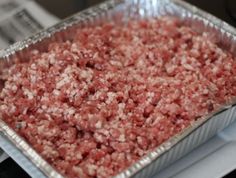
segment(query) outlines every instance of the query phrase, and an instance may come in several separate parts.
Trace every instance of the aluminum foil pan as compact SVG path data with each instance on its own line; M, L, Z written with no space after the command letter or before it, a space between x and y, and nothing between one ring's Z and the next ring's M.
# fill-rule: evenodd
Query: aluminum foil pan
M96 25L104 21L114 21L117 23L125 23L128 19L147 18L168 15L175 16L183 20L183 22L191 26L199 32L207 31L211 33L219 45L229 51L235 54L236 50L236 33L235 29L224 22L201 10L180 0L112 0L78 13L54 26L35 35L23 41L17 43L4 50L0 51L0 74L3 69L12 65L15 61L16 57L21 60L27 60L29 55L29 51L36 48L41 51L44 51L49 43L53 41L63 41L73 38L76 28L89 25ZM226 127L236 119L236 103L235 100L224 106L219 110L203 118L201 118L183 131L170 139L144 157L139 161L115 177L119 178L136 177L150 177L164 168L210 138L216 133ZM59 178L63 177L38 154L34 150L30 145L10 128L4 121L0 119L0 129L3 140L10 142L13 147L18 149L17 154L25 157L32 165L37 167L38 171L46 176L52 178ZM33 174L32 177L41 177L42 174Z

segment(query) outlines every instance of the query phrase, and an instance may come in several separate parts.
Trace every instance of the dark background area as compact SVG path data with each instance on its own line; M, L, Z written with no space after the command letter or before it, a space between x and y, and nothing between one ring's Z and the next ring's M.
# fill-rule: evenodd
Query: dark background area
M216 16L236 27L236 0L185 0ZM101 2L105 0L35 0L50 12L60 18L64 18L69 16L75 13L88 7ZM0 165L0 178L29 178L29 177L13 160L9 158L2 163ZM236 171L234 171L223 177L226 178L236 178ZM222 163L224 162L222 159Z
M50 12L54 14L60 18L64 18L69 16L73 14L90 6L103 2L105 0L49 0L35 0ZM233 25L236 26L236 18L232 18L232 16L236 17L236 0L184 0L199 7L216 16ZM229 10L231 10L231 13L229 13Z

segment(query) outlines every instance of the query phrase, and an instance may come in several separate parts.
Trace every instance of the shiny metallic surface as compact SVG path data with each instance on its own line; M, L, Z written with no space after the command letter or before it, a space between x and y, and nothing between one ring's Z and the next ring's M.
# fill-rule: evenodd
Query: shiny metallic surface
M186 24L190 25L199 32L209 32L221 47L231 52L235 55L236 49L236 32L234 28L224 22L201 10L187 3L180 0L111 0L81 12L69 18L64 20L58 24L31 37L23 41L17 43L4 50L0 51L0 74L3 69L12 65L15 61L16 57L21 60L27 60L29 51L33 49L44 51L49 43L53 41L59 41L70 40L73 36L75 29L84 26L88 26L95 25L103 21L114 21L117 23L125 23L130 19L148 18L169 15L178 17ZM115 177L119 178L136 177L150 177L187 153L202 143L206 141L216 133L226 127L236 119L236 110L235 101L230 102L217 111L203 118L200 118L190 126L164 143L144 157L139 161ZM53 178L58 178L63 177L40 156L33 149L30 145L10 128L5 122L0 119L0 130L8 141L9 140L33 163L47 176Z

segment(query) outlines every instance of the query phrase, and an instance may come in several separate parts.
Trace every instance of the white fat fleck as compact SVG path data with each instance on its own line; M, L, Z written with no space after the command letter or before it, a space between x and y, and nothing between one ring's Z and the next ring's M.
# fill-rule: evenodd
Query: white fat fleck
M73 172L74 171L80 175L83 175L83 171L80 167L76 166L73 166L72 170L73 168Z
M192 71L196 70L189 64L183 64L183 67L188 70Z
M29 98L27 99L33 99L34 97L33 93L31 92L27 89L23 89L24 95L25 95Z
M187 61L186 56L182 56L181 62L182 66L184 63L185 65Z
M219 67L215 66L212 68L212 72L215 74L218 72L218 68Z
M76 118L77 120L81 119L81 115L79 114L75 114L74 118L75 116L75 120Z
M12 113L14 113L16 110L16 106L14 105L12 105L9 112Z
M94 136L97 141L102 142L103 142L103 138L102 135L96 134Z
M50 64L54 64L56 61L55 54L53 52L51 55L50 53L48 57Z
M31 83L36 83L37 77L35 75L31 75L30 77Z
M40 59L36 61L38 62L37 63L41 66L49 67L48 66L48 64L46 60L44 59Z
M155 95L155 93L153 92L148 92L147 95L148 99L147 97L147 103L151 103L153 98Z
M44 131L44 125L42 125L37 128L38 132L39 133L43 133Z
M29 108L25 108L23 111L24 116L27 112L29 110L27 109Z
M137 66L141 67L146 66L144 61L146 60L141 60L143 59L139 60L138 59Z
M18 86L14 85L12 87L12 91L15 92L16 92L18 88L16 87Z
M141 137L137 137L137 142L140 144L142 144L142 138Z
M116 96L116 94L112 92L108 92L107 94L108 98L106 101L106 104L110 104Z
M153 98L155 94L154 92L148 92L147 95L149 98Z
M105 136L109 136L110 134L108 130L104 130L103 133Z
M116 74L114 73L108 72L105 76L105 78L106 80L114 78Z
M0 108L2 110L6 110L8 108L7 105L1 105Z
M41 101L49 101L49 100L48 96L42 96L41 99Z
M92 164L88 164L87 168L88 166L88 174L92 176L95 175L97 167L97 166Z
M50 112L59 113L61 112L61 109L56 107L51 107L50 110Z
M66 110L66 114L71 115L73 115L75 112L76 111L72 108L70 108Z
M137 43L141 40L136 36L134 36L133 38L133 42Z
M79 48L76 43L72 43L71 47L71 51L74 52L78 52L79 50Z
M94 115L92 114L88 114L88 119L93 119Z
M225 65L224 64L224 68L229 71L232 69L232 65L229 63Z
M178 67L175 65L165 65L165 66L167 73L172 74L170 73L174 72L174 70Z
M103 122L99 121L95 124L95 126L97 129L101 129L102 127L102 123Z
M60 95L60 91L56 89L55 90L54 88L53 93L55 96L59 96Z
M38 109L37 112L39 113L43 113L43 110L42 109Z
M77 159L80 160L83 158L81 154L82 153L77 153L76 156Z
M39 51L35 49L31 51L33 55L34 54L35 55L39 53Z
M118 61L110 61L110 63L114 66L122 67L122 63Z
M209 58L208 57L208 54L204 54L203 57L205 59Z
M123 142L125 142L126 141L124 133L123 135L122 133L119 137L118 141Z
M182 44L181 47L181 49L186 49L187 48L187 44Z
M94 95L94 99L99 99L99 98L102 93L101 91L97 91Z
M196 49L191 49L192 50L190 50L192 54L193 52L193 54L198 56L199 55L199 51ZM208 57L207 54L205 54L203 55L207 57L206 58Z
M123 112L125 107L125 103L119 103L118 106L118 114L119 118L123 119L122 120L127 118L127 116L123 113L125 112Z
M21 76L21 73L16 73L18 74L13 75L13 81L18 81Z
M125 103L119 103L118 105L119 111L122 111L125 107Z
M101 103L100 105L99 103L97 106L98 109L101 109L102 107Z
M32 64L31 65L31 69L32 69L36 70L37 68L36 69L36 64L34 63Z
M46 111L47 107L46 105L42 105L41 107L44 111L45 109Z
M209 90L205 89L203 90L203 94L208 94L209 92Z
M95 58L99 57L99 53L97 51L93 56L93 58Z
M102 78L98 79L103 83L107 82Z
M71 78L67 75L63 78L63 79L56 83L56 88L59 89L64 85L68 83L69 83ZM63 76L63 75L62 74L62 76Z
M93 76L92 75L92 71L88 70L81 70L80 75L82 78L86 79L91 80Z

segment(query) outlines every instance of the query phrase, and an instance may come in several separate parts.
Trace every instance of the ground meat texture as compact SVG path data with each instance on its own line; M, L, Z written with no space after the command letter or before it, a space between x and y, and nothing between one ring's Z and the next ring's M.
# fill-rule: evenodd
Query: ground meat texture
M197 119L215 110L236 96L236 62L232 54L222 49L213 41L207 33L199 34L173 17L162 17L157 19L131 21L124 25L120 25L109 23L93 27L79 28L72 41L59 42L50 44L47 51L43 52L35 50L31 51L30 61L26 63L17 63L4 72L5 83L0 95L0 113L2 118L14 129L31 144L36 151L40 154L61 173L69 178L82 177L92 177L105 178L114 176L135 162L162 143L188 126Z

